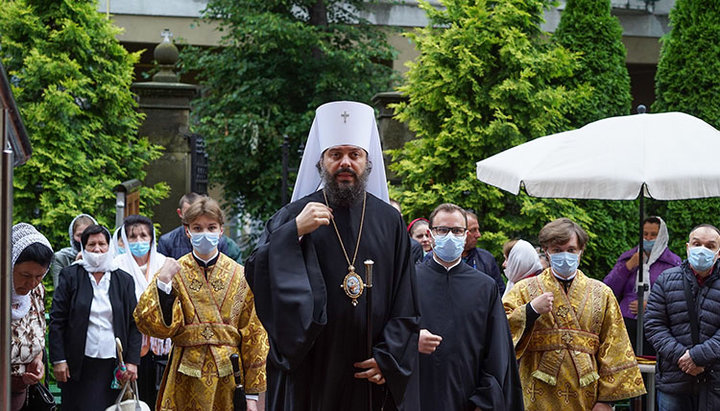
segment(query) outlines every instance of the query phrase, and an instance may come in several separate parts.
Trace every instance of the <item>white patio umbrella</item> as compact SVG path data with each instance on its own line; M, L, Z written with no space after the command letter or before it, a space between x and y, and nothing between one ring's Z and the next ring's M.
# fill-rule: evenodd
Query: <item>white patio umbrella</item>
M640 114L602 119L578 129L538 138L477 162L477 176L479 180L517 195L522 186L530 196L550 198L633 200L640 196L640 221L642 221L643 196L661 200L675 200L714 197L720 196L720 131L701 120L685 113L672 113ZM643 268L641 258L638 273L638 317L637 350L642 353L643 294L647 287L642 278ZM640 227L640 249L642 249L642 227Z

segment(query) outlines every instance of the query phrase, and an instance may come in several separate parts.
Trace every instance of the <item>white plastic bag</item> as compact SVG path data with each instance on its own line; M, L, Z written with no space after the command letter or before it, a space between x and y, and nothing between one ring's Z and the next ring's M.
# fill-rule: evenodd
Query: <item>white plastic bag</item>
M144 402L139 400L137 384L137 381L133 381L130 390L133 391L133 395L134 399L129 399L122 401L124 395L131 383L126 381L114 405L107 407L105 411L150 411L149 406Z

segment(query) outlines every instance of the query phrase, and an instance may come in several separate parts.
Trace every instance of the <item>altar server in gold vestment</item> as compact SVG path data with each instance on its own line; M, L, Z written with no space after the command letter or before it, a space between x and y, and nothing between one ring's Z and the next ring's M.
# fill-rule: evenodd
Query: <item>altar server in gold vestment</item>
M523 387L524 402L527 410L610 410L614 401L638 396L645 393L643 382L624 324L621 312L611 289L600 281L586 277L577 267L588 238L587 233L576 223L566 218L560 218L547 224L539 233L539 241L551 261L551 266L539 275L519 281L503 298L519 364L520 377Z
M216 201L209 198L202 198L192 204L183 216L185 228L194 250L177 261L169 257L154 279L155 286L148 287L141 297L134 314L139 330L144 334L159 338L171 338L173 343L169 364L165 371L156 404L156 410L211 410L224 411L233 409L232 399L235 387L230 359L231 354L239 354L247 400L248 410L257 410L258 394L266 390L265 362L269 348L267 335L255 313L254 296L247 283L242 266L218 251L217 245L223 230L224 216Z

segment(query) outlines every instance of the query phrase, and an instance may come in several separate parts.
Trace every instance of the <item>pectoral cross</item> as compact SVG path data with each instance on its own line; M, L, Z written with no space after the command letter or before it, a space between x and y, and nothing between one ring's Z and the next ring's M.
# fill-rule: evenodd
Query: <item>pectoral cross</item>
M343 117L344 124L345 123L347 122L347 118L351 115L345 111L341 114L341 117Z

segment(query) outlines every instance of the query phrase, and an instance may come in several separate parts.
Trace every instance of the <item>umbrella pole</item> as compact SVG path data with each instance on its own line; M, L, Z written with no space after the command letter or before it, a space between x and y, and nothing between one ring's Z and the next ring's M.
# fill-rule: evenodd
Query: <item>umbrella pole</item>
M643 231L644 209L644 184L642 185L640 194L639 203L639 232L638 263L637 295L638 296L636 338L636 355L642 355L643 351L643 343L644 339L643 330L644 306L644 292L648 289L648 285L643 282Z

